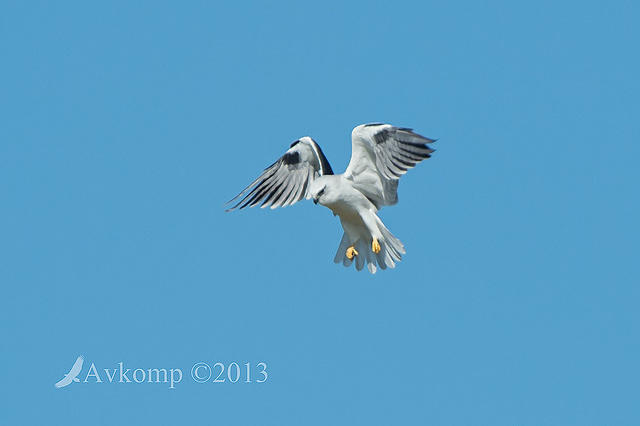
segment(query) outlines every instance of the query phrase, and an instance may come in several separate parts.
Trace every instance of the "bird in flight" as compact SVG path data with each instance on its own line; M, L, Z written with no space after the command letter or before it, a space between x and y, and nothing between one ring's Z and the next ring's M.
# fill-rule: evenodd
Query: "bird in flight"
M59 381L55 383L55 387L58 388L64 387L68 385L72 382L79 382L78 375L82 369L84 359L83 356L78 356L72 367L68 373Z
M365 264L372 275L378 268L393 268L405 252L404 246L386 227L377 214L382 207L396 204L399 178L418 163L429 157L434 150L427 145L436 141L415 133L412 129L377 123L358 125L352 132L352 157L344 174L335 175L321 148L312 138L306 136L294 141L283 156L263 171L261 175L227 204L233 204L227 211L257 206L276 208L291 205L303 199L313 199L314 203L327 207L339 217L344 231L334 261L348 267L354 262L357 270L362 270Z

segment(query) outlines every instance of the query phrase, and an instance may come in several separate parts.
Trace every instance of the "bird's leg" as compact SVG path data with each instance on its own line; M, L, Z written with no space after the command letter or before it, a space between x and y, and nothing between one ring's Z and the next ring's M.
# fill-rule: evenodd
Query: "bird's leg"
M349 247L348 247L346 251L346 255L349 260L352 260L355 255L356 257L359 253L356 250L354 246L353 245Z
M381 252L381 246L378 240L383 238L380 230L377 223L381 223L374 210L368 210L364 209L360 213L361 218L367 229L370 233L372 240L371 247L373 252L377 254Z

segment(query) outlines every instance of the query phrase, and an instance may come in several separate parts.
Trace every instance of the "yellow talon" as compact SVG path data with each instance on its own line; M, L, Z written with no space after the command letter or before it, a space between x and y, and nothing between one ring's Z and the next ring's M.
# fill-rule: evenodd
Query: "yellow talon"
M346 251L346 255L349 260L352 260L354 256L356 256L359 254L354 247L355 246L350 246Z
M372 248L373 252L377 254L380 252L381 248L381 247L377 239L375 237L372 242Z

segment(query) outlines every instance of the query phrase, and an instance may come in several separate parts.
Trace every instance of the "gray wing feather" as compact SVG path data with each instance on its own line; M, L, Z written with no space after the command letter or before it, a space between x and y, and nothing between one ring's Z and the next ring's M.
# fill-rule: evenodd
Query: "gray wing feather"
M261 205L261 209L270 206L272 209L291 205L305 198L310 198L309 189L311 182L320 175L324 173L333 173L322 151L309 136L294 142L282 157L265 169L261 175L229 202L227 204L236 203L226 210L228 211Z
M434 149L428 146L434 140L415 133L412 129L397 127L386 124L375 123L357 126L352 133L352 156L344 177L353 181L353 185L373 202L377 208L387 205L394 205L397 201L397 188L400 177L423 160L430 157Z
M436 141L414 133L412 129L404 128L400 128L387 125L385 126L378 126L379 130L372 135L375 143L373 146L376 157L376 164L381 173L388 179L398 179L410 169L414 167L419 162L430 157L435 150L426 145Z

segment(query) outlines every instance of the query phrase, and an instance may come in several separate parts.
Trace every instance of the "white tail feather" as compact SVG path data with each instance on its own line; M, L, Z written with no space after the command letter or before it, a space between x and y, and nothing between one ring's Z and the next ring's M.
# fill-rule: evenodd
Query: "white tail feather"
M376 215L376 223L382 236L380 241L381 249L379 253L374 253L371 246L372 240L372 236L368 234L359 235L358 239L354 244L344 232L334 259L334 263L342 263L346 267L352 266L353 260L346 257L346 250L353 244L356 250L358 254L355 258L355 266L358 271L362 270L366 264L368 269L372 274L376 273L378 267L382 269L391 268L395 268L397 262L401 260L403 254L406 253L402 242L393 235Z

